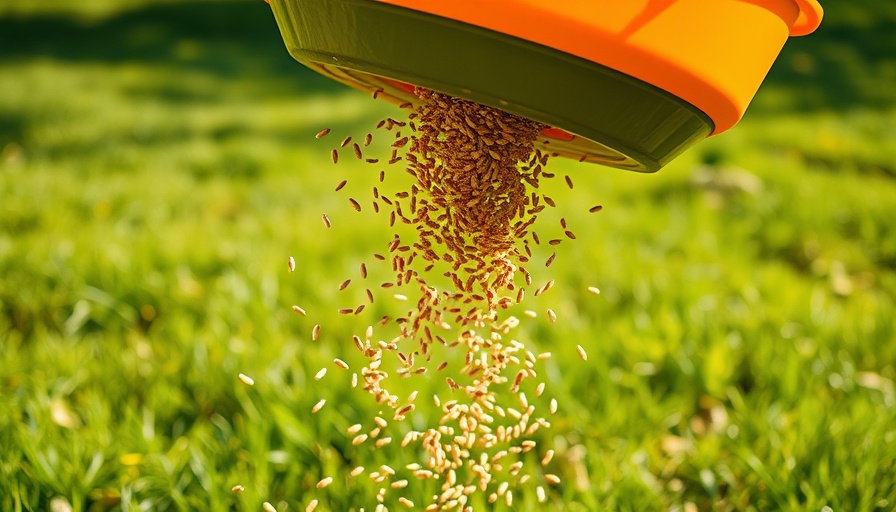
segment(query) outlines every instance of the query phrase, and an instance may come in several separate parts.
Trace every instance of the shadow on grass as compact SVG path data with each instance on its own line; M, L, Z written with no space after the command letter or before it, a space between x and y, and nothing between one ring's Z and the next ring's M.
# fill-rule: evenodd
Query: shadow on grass
M33 16L0 18L0 61L21 60L45 57L81 62L100 61L126 64L132 62L155 63L211 72L221 77L244 78L249 73L257 76L259 81L292 83L305 93L339 91L343 87L299 65L288 55L269 7L261 1L186 1L172 4L149 5L141 9L128 11L96 22L89 22L66 16ZM153 92L173 101L193 101L198 98L173 85Z

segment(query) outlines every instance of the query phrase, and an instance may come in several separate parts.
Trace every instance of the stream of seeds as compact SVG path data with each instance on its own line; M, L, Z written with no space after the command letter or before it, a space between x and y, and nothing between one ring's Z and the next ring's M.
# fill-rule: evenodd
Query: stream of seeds
M354 424L345 431L353 446L377 448L399 442L410 460L396 469L385 465L375 468L355 467L348 479L369 478L379 486L374 510L385 511L390 504L433 511L450 510L471 511L478 492L491 504L501 500L509 507L523 486L534 487L538 502L547 500L546 486L557 486L561 479L551 472L553 450L540 450L533 439L537 431L551 426L545 414L539 412L523 391L524 387L540 397L546 388L538 373L540 363L552 354L532 352L512 334L521 321L504 310L525 300L528 291L537 296L550 290L554 281L536 284L526 265L532 264L531 244L542 244L532 225L541 211L554 205L553 199L538 192L539 179L554 177L543 170L549 156L533 146L544 125L505 112L424 89L417 89L419 106L401 105L410 111L406 121L385 118L376 128L393 136L389 168L403 169L411 176L410 187L390 195L372 188L372 211L388 215L394 236L374 258L391 269L392 279L374 286L364 284L368 305L376 298L406 305L407 310L394 318L386 317L352 337L354 347L363 354L366 365L352 372L350 385L363 387L389 414L378 414L368 425ZM403 397L395 390L404 378L434 378L445 384L432 398L439 415L415 414L418 391ZM427 503L414 503L401 494L417 480L435 481L438 489ZM347 137L331 154L337 164L341 147L349 150L344 154L375 165L380 160L364 157L362 146ZM343 315L358 315L366 308L364 303L338 309ZM576 238L563 218L560 229L566 239ZM354 198L346 199L355 211L370 211ZM340 370L355 370L338 358L333 362ZM322 490L334 481L329 475L316 485ZM326 406L326 400L319 400L310 412L316 413ZM318 340L322 326L314 325L311 338ZM367 280L367 265L360 263L361 280ZM557 401L551 398L548 414L556 413ZM340 291L352 286L352 278L339 284ZM533 460L539 468L524 468L524 460ZM556 322L556 313L546 310L548 321ZM552 253L543 264L550 267L557 253ZM327 374L325 367L314 376L318 381ZM305 510L313 511L319 501L313 499ZM374 136L367 134L362 145L368 147ZM544 242L555 246L564 239L554 238ZM342 179L334 188L338 193L347 183ZM316 135L319 139L330 133L327 128ZM331 229L330 220L325 213L322 221ZM295 260L289 259L289 271L295 270ZM384 182L386 171L379 171L380 182ZM381 332L391 332L387 339L380 339Z

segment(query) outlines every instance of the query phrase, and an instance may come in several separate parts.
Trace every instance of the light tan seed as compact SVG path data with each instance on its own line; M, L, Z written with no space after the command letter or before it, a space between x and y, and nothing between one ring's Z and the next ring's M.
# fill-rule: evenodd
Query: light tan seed
M554 450L550 449L548 450L547 450L544 456L541 461L541 464L544 466L548 465L551 461L553 457L554 453Z
M557 410L558 405L556 399L552 398L550 404L549 409L551 414L555 414Z
M363 473L365 468L362 466L357 466L350 473L352 477L356 477L362 473Z
M295 259L291 256L288 259L288 268L289 272L294 272L296 267Z
M407 498L403 497L399 497L398 500L400 504L407 508L414 508L414 502L407 499Z
M546 383L542 382L537 385L535 393L536 397L540 397L542 395L545 388L545 384Z
M315 324L313 328L312 329L312 339L313 341L317 341L319 337L321 327L320 324Z
M358 446L364 442L368 439L368 435L366 434L361 434L352 439L352 443L354 446Z
M293 311L298 314L304 316L306 313L304 309L297 305L293 305L292 308Z
M275 507L271 504L268 502L264 502L262 505L264 512L277 512Z
M325 226L329 229L332 227L331 222L329 218L326 214L322 214L322 219Z
M314 499L309 502L305 509L305 512L312 512L315 510L319 503L317 499Z
M319 139L325 136L330 133L331 130L328 128L327 128L320 130L315 136L316 139Z
M244 486L240 485L234 485L231 490L234 494L238 494L244 492L245 488Z
M555 313L552 309L547 309L547 315L550 323L555 323L557 319L557 317Z
M596 287L590 286L592 287L588 287L587 290L592 293L598 295L600 294L600 290Z
M407 301L408 299L406 295L400 294L394 294L393 296L396 300L403 301Z
M407 487L409 481L405 479L401 479L391 483L391 487L394 489L398 489Z
M358 433L363 427L361 424L354 424L347 428L346 431L349 435L354 435Z
M546 498L545 490L542 486L538 486L537 488L536 486L536 496L539 503L541 503L545 502Z
M327 368L322 368L315 374L314 379L318 381L322 379L326 374L327 372Z
M581 345L577 345L576 348L578 354L582 360L587 360L587 354L585 350Z
M316 488L321 489L325 488L328 486L333 482L333 478L331 477L326 477L322 479L316 484Z
M343 360L338 358L334 358L333 363L337 366L342 369L345 370L349 369L349 365L344 361Z
M238 377L241 382L246 385L250 386L254 386L254 380L250 377L242 373L239 373Z
M311 411L313 414L318 412L322 409L326 402L326 399L321 399L312 407Z
M559 477L553 474L545 474L544 477L547 482L552 485L558 485L561 481Z

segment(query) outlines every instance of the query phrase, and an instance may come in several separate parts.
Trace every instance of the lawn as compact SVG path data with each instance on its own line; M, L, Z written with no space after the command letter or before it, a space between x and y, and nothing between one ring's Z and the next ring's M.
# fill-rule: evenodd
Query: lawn
M336 356L355 364L351 335L364 319L340 317L338 284L392 236L385 218L352 211L345 194L366 197L378 176L352 158L333 167L328 150L346 135L363 136L382 118L398 110L314 75L288 57L268 7L262 1L100 2L7 0L0 8L0 510L260 510L263 500L296 511L317 497L321 510L372 510L378 485L344 477L355 464L404 466L415 455L390 446L373 452L352 447L344 427L377 413L377 404L334 368L319 382L312 377ZM541 372L561 408L537 441L557 451L553 468L563 480L541 506L530 489L515 497L512 510L893 510L896 502L896 3L826 1L826 18L818 34L790 41L740 125L702 143L653 176L557 160L548 169L576 180L572 191L559 179L543 184L578 235L539 276L558 283L531 308L555 310L562 321L552 325L543 317L520 324L519 340L554 354ZM414 485L404 495L421 505L433 490ZM326 474L339 477L327 490L314 486ZM445 384L435 380L422 383L421 397ZM327 329L317 343L309 335L315 322ZM371 266L372 279L386 277L388 269ZM322 397L328 405L315 416L309 410ZM239 372L255 378L254 388L239 382ZM287 272L286 257L295 256L299 270ZM326 140L313 137L324 126L334 131ZM588 350L587 362L576 356L576 343ZM291 305L301 303L309 315L296 316ZM332 218L333 230L320 223L322 211ZM350 180L345 191L332 191L341 178Z

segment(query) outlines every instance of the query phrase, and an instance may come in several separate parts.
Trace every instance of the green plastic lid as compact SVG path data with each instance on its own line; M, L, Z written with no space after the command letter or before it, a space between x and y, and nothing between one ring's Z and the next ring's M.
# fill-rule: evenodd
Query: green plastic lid
M373 0L271 0L273 11L289 53L298 61L324 75L398 104L419 102L413 91L417 85L524 116L548 125L537 143L543 151L577 160L642 172L654 172L713 131L713 123L704 113L668 92L602 65L496 31Z

